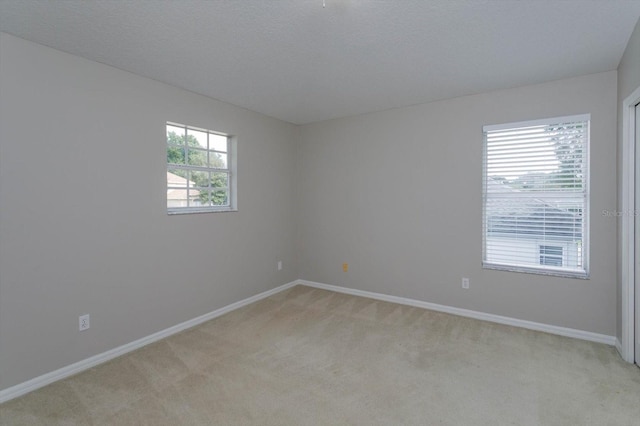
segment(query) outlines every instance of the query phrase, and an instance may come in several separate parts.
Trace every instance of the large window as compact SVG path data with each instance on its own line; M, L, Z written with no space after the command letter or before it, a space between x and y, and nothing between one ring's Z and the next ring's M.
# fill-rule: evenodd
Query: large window
M169 213L191 213L215 211L232 211L235 202L234 185L232 138L226 135L206 130L168 122L166 126L167 150L167 209Z
M580 115L484 127L483 214L483 266L487 268L558 275L584 278L588 277L588 236L589 186L588 173L589 131L590 115Z

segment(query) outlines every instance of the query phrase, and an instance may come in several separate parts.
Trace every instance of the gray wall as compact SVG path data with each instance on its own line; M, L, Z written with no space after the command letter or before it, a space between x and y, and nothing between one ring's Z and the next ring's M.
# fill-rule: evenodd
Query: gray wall
M299 127L0 33L0 390L132 341L298 278L394 295L611 335L616 332L616 222L599 212L616 209L616 71L449 100ZM481 125L580 113L592 113L591 280L564 279L481 269ZM165 210L164 123L168 120L225 132L238 136L239 166L239 212L167 217ZM618 93L630 92L639 82L638 28L621 65ZM78 333L77 316L91 313L91 330ZM471 289L460 288L460 277L471 277ZM284 260L284 271L276 271L276 260ZM342 272L342 262L350 263L350 271Z
M616 314L616 220L601 214L602 210L616 210L616 70L571 79L465 97L309 125L302 128L298 157L298 241L300 278L308 280L376 292L610 335L615 334ZM482 269L481 219L482 125L576 114L592 113L591 142L591 280L580 280ZM471 278L470 290L462 290L460 281L463 276ZM342 272L342 262L349 262L349 273Z
M622 110L622 103L636 88L640 87L640 20L636 25L635 29L628 43L618 69L618 155L618 161L619 171L622 171L622 123L623 119ZM622 330L621 321L621 315L622 309L621 300L622 278L619 273L618 277L617 294L617 307L618 311L617 326L617 338L621 339ZM618 196L619 208L622 209L622 195L620 191L622 187L622 176L619 174L619 189ZM619 272L621 269L621 258L619 258ZM620 226L618 232L622 232Z
M298 278L295 253L295 144L298 128L261 115L6 35L0 37L0 390L140 338ZM229 133L238 136L238 212L173 216L166 215L164 122L168 120ZM91 330L78 333L78 314L91 313ZM277 260L284 261L284 271L277 272Z

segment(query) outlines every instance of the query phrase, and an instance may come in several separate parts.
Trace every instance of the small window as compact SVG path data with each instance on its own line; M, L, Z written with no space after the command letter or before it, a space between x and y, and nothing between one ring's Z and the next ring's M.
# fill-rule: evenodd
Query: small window
M234 210L235 203L233 166L234 162L232 140L230 136L211 131L168 122L166 126L167 172L167 210L169 214L226 211Z
M507 124L486 126L482 129L484 135L483 200L483 267L487 268L584 278L588 278L589 157L589 137L590 115L581 115Z

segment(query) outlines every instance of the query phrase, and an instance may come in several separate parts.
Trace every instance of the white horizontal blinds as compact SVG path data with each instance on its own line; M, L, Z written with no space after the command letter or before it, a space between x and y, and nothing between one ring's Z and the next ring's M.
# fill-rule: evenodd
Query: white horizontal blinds
M589 116L574 116L547 120L485 127L484 132L484 265L490 267L503 267L507 269L530 269L542 272L579 275L587 275L587 248L588 159Z

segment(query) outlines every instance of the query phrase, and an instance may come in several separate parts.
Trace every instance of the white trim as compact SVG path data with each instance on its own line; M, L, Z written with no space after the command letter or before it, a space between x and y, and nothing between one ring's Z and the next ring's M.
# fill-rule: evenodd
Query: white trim
M634 92L623 101L622 110L623 119L622 162L621 249L621 296L622 300L621 325L622 325L620 354L625 361L633 363L635 358L634 350L635 328L635 236L635 214L631 214L635 209L635 170L636 156L634 142L635 105L640 101L640 86ZM634 114L633 120L630 114Z
M622 344L620 340L616 337L615 347L619 353L622 353Z
M296 280L232 304L158 332L121 346L5 389L0 391L0 403L6 402L54 382L76 374L142 347L240 308L295 286L300 285L379 300L427 309L435 311L534 330L569 337L615 346L619 348L620 343L615 337L579 330L528 321L470 310L442 305L406 298L303 280Z
M233 208L226 207L219 209L214 209L210 207L204 208L197 207L193 208L187 207L182 208L178 207L176 208L167 208L167 214L170 215L193 214L210 213L217 213L238 212L238 210Z
M230 312L297 285L299 281L294 281L231 304L221 308L142 338L83 360L0 391L0 403L6 402L54 382L78 373L152 343Z
M470 318L502 324L578 339L610 345L612 346L616 344L616 337L607 335L535 322L470 310L443 305L411 299L349 288L315 282L303 280L299 280L300 284L311 287L379 300L411 306L437 311Z

